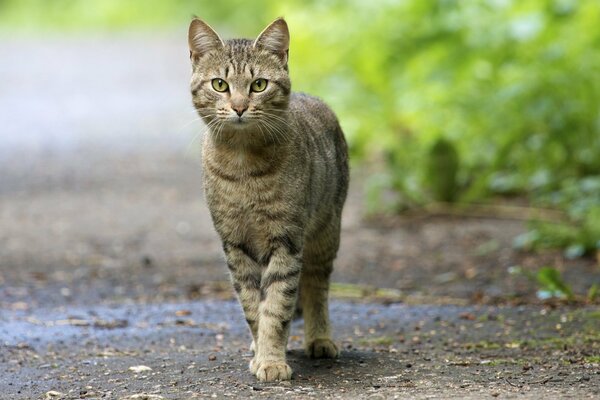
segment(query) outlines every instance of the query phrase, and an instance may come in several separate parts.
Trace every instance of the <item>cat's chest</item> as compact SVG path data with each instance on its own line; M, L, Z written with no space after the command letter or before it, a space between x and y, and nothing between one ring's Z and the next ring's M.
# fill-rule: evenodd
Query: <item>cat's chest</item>
M229 193L226 200L223 192L217 191L209 205L215 229L224 243L243 245L259 258L265 257L272 252L273 239L279 237L286 237L287 233L297 224L292 223L294 211L284 204L279 202L264 202L257 193L251 191L239 192L234 195Z
M257 178L250 176L231 173L227 171L218 171L207 169L204 175L204 184L206 197L210 208L229 210L231 214L235 213L238 217L242 214L251 214L266 207L270 207L274 204L280 201L285 189L276 177L264 178Z
M299 206L290 192L289 187L275 177L259 179L260 178L247 177L239 179L232 179L205 172L205 192L207 203L211 213L215 227L221 236L236 241L268 241L268 237L275 235L283 231L290 222L297 219Z
M252 243L256 247L268 246L273 237L285 235L291 228L302 226L305 215L305 197L307 184L302 168L290 162L291 158L282 151L257 154L245 154L234 151L217 151L213 148L206 146L203 159L205 196L216 229L223 240L240 243Z

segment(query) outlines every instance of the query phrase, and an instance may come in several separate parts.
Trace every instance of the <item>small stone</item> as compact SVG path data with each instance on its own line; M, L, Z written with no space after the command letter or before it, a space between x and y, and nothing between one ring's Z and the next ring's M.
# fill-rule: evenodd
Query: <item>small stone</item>
M211 361L215 361L217 359L216 355L212 354L208 356L208 360Z
M139 373L143 372L152 371L152 368L142 365L138 365L140 366L133 366L129 367L129 370L135 373Z
M144 265L146 267L151 267L153 262L151 257L146 255L147 256L143 256L141 260L143 266Z

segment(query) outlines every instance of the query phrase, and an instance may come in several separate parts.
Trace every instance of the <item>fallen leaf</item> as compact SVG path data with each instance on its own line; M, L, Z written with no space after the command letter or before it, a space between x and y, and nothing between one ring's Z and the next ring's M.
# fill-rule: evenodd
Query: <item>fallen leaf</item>
M468 320L475 320L476 318L474 314L466 312L464 312L459 315L459 316L461 319Z
M128 321L124 319L108 320L107 320L98 319L94 321L93 326L97 328L105 329L109 329L124 328L128 326Z

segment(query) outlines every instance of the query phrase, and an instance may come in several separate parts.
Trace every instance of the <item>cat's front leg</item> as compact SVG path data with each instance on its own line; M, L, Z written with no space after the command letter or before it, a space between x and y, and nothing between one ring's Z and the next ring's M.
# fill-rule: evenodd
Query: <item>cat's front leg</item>
M251 369L260 381L268 381L287 380L291 379L292 371L286 361L285 355L290 323L294 315L295 311L301 267L301 254L292 246L282 246L274 250L267 268L264 272L261 281L261 298L259 309L260 314L258 332L257 351L251 365Z
M224 247L227 264L231 275L233 286L237 294L253 338L251 350L256 352L256 343L258 335L259 313L259 306L261 295L260 285L261 275L261 267L247 254L243 250L236 246L226 244Z

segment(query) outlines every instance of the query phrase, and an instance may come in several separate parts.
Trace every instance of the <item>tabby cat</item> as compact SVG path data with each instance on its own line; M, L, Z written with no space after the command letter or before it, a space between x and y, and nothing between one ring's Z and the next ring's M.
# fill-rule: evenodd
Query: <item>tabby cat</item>
M292 371L286 362L286 349L290 323L299 300L304 318L305 348L308 355L315 358L335 358L340 353L331 338L328 308L329 278L339 245L341 215L348 185L347 145L335 115L321 100L304 94L292 93L288 69L289 32L286 22L280 18L271 23L255 40L237 39L223 41L214 30L201 20L194 18L189 28L189 42L192 67L191 90L194 106L208 128L203 144L203 167L205 196L215 228L221 239L228 268L253 338L254 355L249 368L260 381L290 380Z

